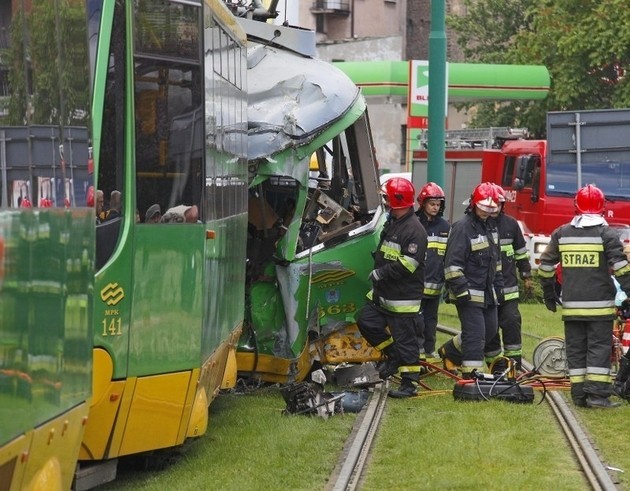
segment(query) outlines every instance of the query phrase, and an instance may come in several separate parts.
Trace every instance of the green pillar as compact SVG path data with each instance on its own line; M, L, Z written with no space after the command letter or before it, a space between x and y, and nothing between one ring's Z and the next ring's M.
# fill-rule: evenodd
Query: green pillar
M429 39L429 72L428 91L429 95L428 120L428 158L427 181L432 181L444 188L445 146L446 75L446 42L445 19L445 0L431 0L431 23Z

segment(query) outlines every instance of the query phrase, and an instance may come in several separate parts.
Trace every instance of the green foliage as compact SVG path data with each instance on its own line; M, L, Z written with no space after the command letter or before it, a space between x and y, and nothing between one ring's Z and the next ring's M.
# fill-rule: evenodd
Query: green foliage
M534 103L517 101L502 104L486 103L479 105L478 117L473 121L473 126L500 126L527 127L534 137L545 137L545 116L547 111L630 107L630 82L625 75L630 67L630 11L625 0L585 0L577 2L572 0L539 1L531 0L465 0L467 14L461 18L454 16L448 18L449 26L456 32L457 40L472 62L546 65L551 75L551 89L546 100Z
M537 276L537 271L532 271L532 291L526 291L523 280L519 279L520 302L530 304L539 304L543 302L543 293L542 288Z
M84 7L79 4L66 1L34 0L27 17L21 9L16 11L10 27L11 47L2 55L7 57L10 67L9 78L12 94L8 106L9 114L7 123L12 125L37 124L86 125L89 117L90 103L89 85L84 82L88 79L87 33Z

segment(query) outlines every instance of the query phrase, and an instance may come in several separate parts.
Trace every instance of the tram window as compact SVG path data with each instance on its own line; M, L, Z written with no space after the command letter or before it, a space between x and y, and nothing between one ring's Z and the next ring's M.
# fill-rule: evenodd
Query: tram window
M153 205L159 205L165 218L169 216L169 210L182 206L200 208L203 188L204 129L203 83L201 69L200 29L201 10L198 6L170 3L165 6L163 1L151 0L136 4L134 35L136 42L134 85L136 128L136 200L141 223L153 223L146 220L146 212Z
M220 219L247 212L247 164L246 160L247 148L247 103L245 90L246 50L242 49L240 42L229 35L222 26L215 24L210 17L205 26L205 59L213 61L205 66L205 131L206 159L205 164L206 186L204 191L205 203L205 215L208 220Z
M124 147L125 121L124 111L125 101L125 16L123 11L114 16L114 21L109 52L109 63L103 110L104 115L102 128L98 179L97 184L98 190L103 192L105 213L110 209L112 192L117 190L122 198L118 213L124 216L124 209L128 200L126 190L124 186ZM96 237L96 265L97 269L103 266L113 253L120 233L120 223L123 218L117 218L97 224ZM116 4L116 9L122 9L121 4ZM104 220L104 213L99 219Z

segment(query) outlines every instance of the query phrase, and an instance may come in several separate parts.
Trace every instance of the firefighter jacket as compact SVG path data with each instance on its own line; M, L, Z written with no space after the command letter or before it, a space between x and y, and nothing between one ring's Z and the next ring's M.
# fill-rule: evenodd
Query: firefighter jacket
M585 222L583 215L574 218L571 223L560 226L552 233L550 241L542 255L538 274L541 279L545 300L555 300L554 283L557 263L561 262L562 274L562 319L569 321L581 321L614 319L616 288L610 274L613 274L626 294L630 293L630 266L623 251L623 246L616 231L608 226L602 217L594 226L582 226L580 222Z
M397 219L391 216L387 221L384 226L377 249L374 253L374 269L370 275L373 283L373 288L367 295L374 303L383 309L395 314L417 314L420 310L424 280L425 257L427 248L427 236L426 232L413 212L412 207L407 214Z
M523 279L531 276L531 266L525 240L520 227L516 219L502 212L496 217L495 221L498 232L501 256L503 283L503 296L505 301L516 300L519 298L519 286L517 274L517 269Z
M501 265L497 231L493 222L489 219L485 222L478 218L472 210L452 226L448 239L445 260L445 278L450 300L457 302L464 300L470 300L471 305L482 307L498 304L503 285L501 270Z
M434 297L440 295L444 284L444 260L448 236L450 228L449 222L440 216L433 217L430 221L422 210L418 210L416 214L427 232L428 240L425 269L424 292L424 297Z

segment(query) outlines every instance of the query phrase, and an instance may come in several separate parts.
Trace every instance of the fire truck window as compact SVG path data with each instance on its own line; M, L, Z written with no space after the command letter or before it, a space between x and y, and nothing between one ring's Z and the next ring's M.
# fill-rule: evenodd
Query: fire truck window
M507 187L512 187L512 183L516 158L517 157L511 156L506 156L505 161L504 169L502 179L502 186Z
M526 157L523 157L527 160L524 162L525 166L524 167L525 171L523 176L524 180L524 187L531 188L533 184L536 171L539 166L539 160L538 156L533 155Z

